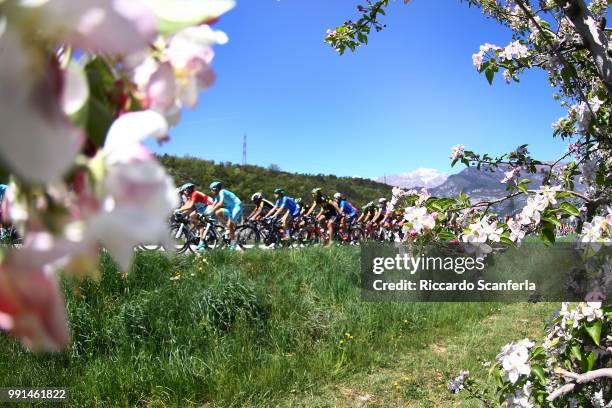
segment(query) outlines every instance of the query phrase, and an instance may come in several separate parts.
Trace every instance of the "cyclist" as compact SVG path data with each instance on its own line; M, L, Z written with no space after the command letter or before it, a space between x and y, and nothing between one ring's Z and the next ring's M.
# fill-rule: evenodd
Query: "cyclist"
M331 245L331 238L333 235L333 225L340 212L340 209L334 201L323 194L321 188L316 188L312 190L313 200L313 204L306 215L312 214L315 208L319 205L320 209L315 219L318 222L326 224L328 235L327 234L328 245Z
M334 196L335 205L338 207L337 211L340 218L340 231L344 234L344 238L346 238L346 234L345 227L350 226L354 222L357 217L357 211L353 205L341 193L337 192Z
M300 214L300 208L294 199L286 195L285 189L280 188L274 189L274 194L276 201L273 209L268 213L268 217L273 218L278 218L281 220L284 233L282 240L289 240L290 236L290 225Z
M374 215L376 211L376 207L372 201L370 201L361 209L360 214L356 222L360 222L367 223L371 220Z
M379 224L384 223L388 216L388 206L387 199L383 197L379 199L377 208L370 222L375 227Z
M186 183L179 188L179 192L185 199L185 201L181 207L174 212L189 216L191 227L196 228L199 226L198 230L200 238L197 248L198 251L203 251L205 248L205 236L204 238L205 225L202 225L199 221L200 216L204 214L207 208L213 204L213 199L199 191L195 190L195 184L191 183Z
M224 188L221 182L215 181L210 184L210 189L214 197L214 201L213 205L207 208L206 213L211 213L227 219L227 227L230 238L230 249L237 249L236 244L236 239L235 228L236 224L240 219L243 212L243 206L241 200L232 192Z
M247 220L251 220L258 221L264 217L274 208L274 204L264 198L262 192L257 192L252 195L251 200L255 206L254 210L251 213L247 218Z

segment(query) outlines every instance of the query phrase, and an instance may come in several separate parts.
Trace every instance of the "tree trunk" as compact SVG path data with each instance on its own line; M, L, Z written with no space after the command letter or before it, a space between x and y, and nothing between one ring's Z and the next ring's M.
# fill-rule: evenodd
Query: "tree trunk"
M606 34L595 19L582 0L555 0L557 4L563 11L574 27L589 51L593 59L600 77L606 85L608 92L612 94L612 50L610 42Z

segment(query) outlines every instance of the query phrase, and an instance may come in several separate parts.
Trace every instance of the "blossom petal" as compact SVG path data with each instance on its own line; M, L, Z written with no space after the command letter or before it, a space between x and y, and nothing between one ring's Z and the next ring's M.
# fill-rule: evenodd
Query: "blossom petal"
M25 180L46 183L59 179L72 163L80 148L81 140L81 132L71 124L59 105L60 76L57 67L45 65L43 56L34 50L26 50L20 36L9 28L0 38L0 100L5 102L0 110L0 123L4 124L0 137L0 159L9 166L12 171Z
M11 251L0 268L0 328L8 331L13 335L20 338L25 346L35 351L56 351L66 346L69 338L65 308L55 273L46 269L47 254L23 247L20 251Z
M157 33L157 18L149 6L142 0L132 0L128 1L120 0L51 0L46 2L40 7L40 12L44 14L40 28L48 37L60 36L63 41L75 46L98 52L120 54L135 52L144 48L154 39Z
M114 122L109 130L105 143L104 150L107 154L108 160L116 162L119 161L129 161L130 158L138 156L142 157L145 150L143 150L139 143L148 138L162 138L167 135L168 126L164 117L159 113L152 110L145 110L147 111L131 112L123 115Z

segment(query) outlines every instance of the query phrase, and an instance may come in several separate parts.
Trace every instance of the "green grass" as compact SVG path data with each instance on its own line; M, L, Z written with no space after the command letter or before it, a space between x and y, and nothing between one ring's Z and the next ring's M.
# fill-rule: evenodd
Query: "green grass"
M369 303L361 301L359 283L359 248L343 247L330 249L316 248L298 251L251 251L244 253L218 251L201 258L188 256L169 259L158 253L138 253L133 271L125 277L108 257L103 256L100 281L65 282L72 332L72 344L65 353L50 355L31 355L9 337L0 336L0 386L69 386L72 406L202 406L209 402L214 407L325 406L445 406L462 402L444 389L448 379L463 367L484 374L478 354L491 360L503 344L512 339L540 333L544 321L554 306L547 304L451 303Z

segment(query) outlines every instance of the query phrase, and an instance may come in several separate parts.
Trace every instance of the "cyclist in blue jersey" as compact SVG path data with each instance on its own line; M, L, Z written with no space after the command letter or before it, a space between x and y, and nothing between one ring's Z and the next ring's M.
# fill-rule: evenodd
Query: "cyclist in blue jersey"
M274 208L268 213L268 217L273 218L280 218L284 232L283 240L288 240L290 236L290 225L294 219L298 217L301 211L300 207L294 199L287 196L285 190L281 188L274 189L274 195L276 199Z
M230 249L236 249L236 242L235 227L237 222L239 222L243 212L243 206L241 200L232 192L223 188L221 182L215 181L210 184L210 189L214 198L213 205L206 208L206 214L214 214L219 217L223 217L227 219L227 227L230 237Z
M334 200L337 207L337 211L340 218L340 231L346 236L345 232L345 227L353 223L357 216L357 211L355 208L341 193L338 192L334 194Z

